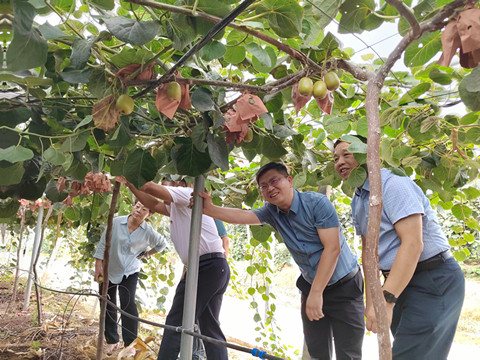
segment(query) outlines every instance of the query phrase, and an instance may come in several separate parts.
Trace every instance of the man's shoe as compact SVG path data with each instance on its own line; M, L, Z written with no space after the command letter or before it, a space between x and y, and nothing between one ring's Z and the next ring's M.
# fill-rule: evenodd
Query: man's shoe
M108 355L114 354L113 353L117 347L118 345L118 343L114 343L112 344L106 344L105 347L105 353Z

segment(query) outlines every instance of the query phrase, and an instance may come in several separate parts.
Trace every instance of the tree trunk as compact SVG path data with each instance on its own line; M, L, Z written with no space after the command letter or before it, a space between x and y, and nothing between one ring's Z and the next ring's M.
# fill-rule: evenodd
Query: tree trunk
M385 303L379 278L378 244L382 209L383 204L382 197L381 169L379 152L380 132L380 119L378 107L378 101L381 84L375 77L368 82L366 108L368 124L367 159L368 177L370 184L369 211L367 230L365 255L363 262L367 287L368 285L374 307L377 324L379 351L379 360L390 360L392 356L390 340L390 333Z
M101 293L102 299L106 298L107 294L109 279L108 273L109 257L110 248L111 240L111 235L113 219L115 212L120 185L120 182L115 182L112 194L112 198L109 212L108 217L105 239L106 244L105 248L103 264L104 278L103 283L101 287ZM99 329L97 345L97 350L96 359L101 360L103 356L103 348L105 324L106 302L102 300L100 303L100 310Z

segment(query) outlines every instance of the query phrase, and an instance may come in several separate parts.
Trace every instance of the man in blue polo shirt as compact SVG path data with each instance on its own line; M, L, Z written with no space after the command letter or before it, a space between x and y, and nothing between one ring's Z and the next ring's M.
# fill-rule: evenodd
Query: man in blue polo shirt
M383 287L387 310L394 339L392 353L395 360L405 359L442 360L447 358L455 333L464 298L465 284L462 270L450 252L450 247L427 197L420 188L408 177L395 175L390 170L381 169L383 205L381 219L378 249L379 266L386 278ZM351 205L354 224L357 234L361 235L363 243L367 234L370 189L368 177L364 184L356 189ZM345 181L359 164L348 148L350 144L343 141L336 141L334 152L335 169ZM367 291L366 307L367 329L376 332L377 325L372 302Z
M267 223L273 226L281 235L294 260L301 270L301 275L297 281L297 286L301 291L301 311L305 340L311 357L317 359L332 359L332 334L334 339L336 358L340 360L353 359L361 359L361 354L364 330L363 279L357 263L357 258L347 244L341 230L336 211L330 201L322 194L314 192L300 192L293 188L293 181L286 168L283 164L272 162L261 167L256 174L256 179L266 204L259 209L247 210L215 206L207 192L199 194L204 200L204 214L229 223L257 225Z

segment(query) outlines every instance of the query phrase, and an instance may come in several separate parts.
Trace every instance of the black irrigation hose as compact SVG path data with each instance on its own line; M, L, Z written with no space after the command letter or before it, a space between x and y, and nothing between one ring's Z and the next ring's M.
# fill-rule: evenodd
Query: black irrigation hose
M187 60L197 52L209 41L218 33L222 30L240 14L244 10L252 3L256 0L244 0L241 4L219 22L214 25L205 35L176 62L176 64L172 67L163 75L156 81L138 93L132 96L134 98L138 98L144 95L152 90L170 78L178 68L184 64Z
M140 318L132 315L122 310L114 303L109 300L104 298L95 291L91 290L86 292L73 292L51 289L37 283L34 278L34 282L39 287L44 290L56 293L60 293L79 296L94 296L106 302L122 314L130 318L149 325L162 328L180 333L184 333L191 336L197 337L203 340L217 345L221 345L232 349L248 353L261 359L282 360L286 360L283 358L268 354L264 351L254 348L249 348L208 337L195 332L191 330L185 329L180 326L174 326L158 323ZM27 272L27 270L22 270Z

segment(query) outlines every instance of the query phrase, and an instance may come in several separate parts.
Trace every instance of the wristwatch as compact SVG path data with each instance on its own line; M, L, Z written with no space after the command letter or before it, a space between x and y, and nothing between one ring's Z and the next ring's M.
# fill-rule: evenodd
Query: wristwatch
M386 301L386 302L391 303L396 303L398 299L397 297L388 291L387 290L383 290L383 294Z

